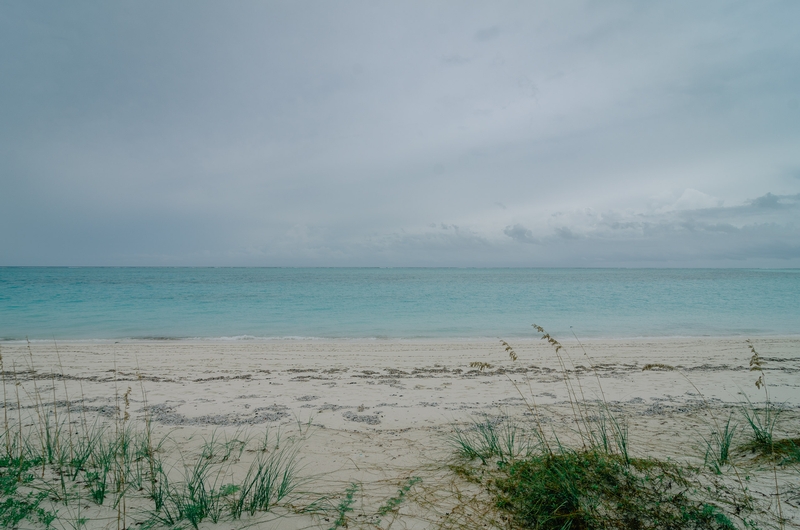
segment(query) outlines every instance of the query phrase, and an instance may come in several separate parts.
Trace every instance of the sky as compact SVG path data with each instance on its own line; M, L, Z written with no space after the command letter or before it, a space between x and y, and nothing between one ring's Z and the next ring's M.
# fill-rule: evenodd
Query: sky
M800 1L607 1L435 2L309 1L172 2L4 2L0 4L0 265L207 266L800 267Z

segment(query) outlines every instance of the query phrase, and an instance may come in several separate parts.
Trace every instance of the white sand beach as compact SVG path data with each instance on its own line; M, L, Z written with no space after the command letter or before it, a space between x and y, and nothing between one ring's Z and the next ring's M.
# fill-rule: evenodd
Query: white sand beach
M169 437L161 452L188 455L210 440L272 439L266 443L296 448L303 482L281 507L251 519L200 524L209 528L333 528L332 512L347 488L356 485L347 528L465 528L500 527L485 490L453 474L446 466L454 460L454 448L448 441L454 429L480 418L510 417L524 425L532 423L531 408L534 403L548 428L569 440L574 422L560 365L552 347L542 340L511 341L519 360L511 360L499 341L140 341L49 343L4 343L1 348L6 379L6 413L16 418L16 387L24 413L33 414L37 394L44 410L54 401L60 404L62 418L68 400L75 424L88 414L110 420L127 410L131 424L144 421L147 409L155 434ZM701 464L714 417L724 422L732 411L739 425L735 442L746 442L749 428L741 417L741 406L749 398L755 405L764 400L764 393L753 385L758 375L749 370L750 349L743 338L609 339L565 342L567 367L580 383L578 389L586 401L603 400L627 422L630 453ZM775 435L797 437L800 424L800 337L762 337L751 340L764 361L769 394L783 408ZM776 509L773 467L751 462L743 454L741 466L747 466L748 484L761 509ZM781 510L791 525L800 522L800 492L796 469L779 469L782 490ZM88 519L87 528L117 528L117 509L86 504L80 516ZM406 484L411 484L398 507L378 518L378 510ZM145 513L131 500L125 515L128 525L142 522ZM228 473L246 472L249 448ZM59 518L77 517L73 506L59 508ZM641 370L653 362L676 368ZM491 364L482 370L470 366L471 361Z

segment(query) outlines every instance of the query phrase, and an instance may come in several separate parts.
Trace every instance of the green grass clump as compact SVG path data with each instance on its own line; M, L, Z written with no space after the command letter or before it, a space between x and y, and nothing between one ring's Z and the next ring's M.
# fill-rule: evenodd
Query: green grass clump
M31 490L28 486L35 480L32 469L40 465L42 459L15 459L7 455L0 458L0 500L0 525L4 528L14 528L23 520L27 520L33 523L38 522L49 528L56 517L56 513L44 509L40 505L48 496L47 492Z
M284 449L266 456L259 456L251 465L243 482L235 491L235 495L231 507L231 514L235 520L240 518L244 512L254 515L258 511L268 511L277 503L294 491L298 484L297 476L298 464L296 451L292 449Z
M780 466L782 466L800 463L800 438L787 438L785 439L774 439L770 445L760 443L753 441L743 445L739 448L743 451L757 454L759 458L770 460Z
M494 419L488 417L483 419L474 419L472 425L466 429L455 429L449 440L450 444L456 449L459 455L469 460L477 458L485 465L492 461L497 461L498 465L502 466L518 458L531 454L532 448L528 434L522 426L506 417L501 417Z
M184 464L184 481L175 484L171 483L162 463L158 459L153 460L153 469L158 478L152 481L149 495L155 505L155 510L151 512L151 521L167 526L173 526L184 520L196 528L206 519L216 524L228 510L235 517L241 516L241 510L236 511L241 499L237 499L235 495L243 489L241 485L223 482L229 470L224 464L232 458L237 461L244 451L248 441L237 436L229 440L220 440L216 431L204 443L194 465L189 466Z
M721 426L719 431L713 430L710 439L706 441L707 448L706 449L705 461L708 466L718 474L721 474L721 466L729 463L733 437L736 431L737 425L732 423L732 417L731 415L723 426Z
M773 443L773 434L780 411L774 404L767 400L763 408L756 408L753 404L748 401L748 406L742 409L743 414L752 431L752 444L762 447L764 451L769 451Z
M545 453L511 464L504 476L495 480L492 486L497 496L498 507L508 512L516 524L522 528L547 530L607 528L620 529L657 529L668 528L691 529L734 529L734 525L715 505L694 499L691 494L694 490L685 470L673 464L650 459L631 459L629 464L622 455L595 450L576 452L566 450L557 454Z
M797 464L800 463L800 438L796 438L792 439L785 439L775 440L772 447L773 455L779 457L779 465Z
M156 496L151 495L159 507L152 515L152 520L168 526L172 526L185 519L195 528L204 520L208 518L214 523L218 522L224 510L224 499L232 492L228 486L224 486L218 490L215 486L220 478L220 471L214 472L211 462L201 455L194 466L186 469L184 482L174 486L170 485L167 475L159 464L160 479L156 482L163 484L163 489L159 490Z
M755 382L755 386L759 389L763 389L765 395L764 406L760 408L755 407L746 395L747 405L741 409L752 431L752 438L750 446L761 453L772 454L774 447L774 432L778 417L781 411L771 399L764 370L766 362L760 356L751 342L746 340L752 355L749 363L751 371L759 372L759 376Z

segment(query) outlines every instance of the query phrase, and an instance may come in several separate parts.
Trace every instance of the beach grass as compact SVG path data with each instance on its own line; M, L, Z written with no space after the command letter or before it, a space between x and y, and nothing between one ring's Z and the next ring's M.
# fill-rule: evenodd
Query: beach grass
M88 431L73 430L74 458L50 459L50 449L45 442L44 453L37 437L43 432L32 422L20 429L12 422L0 442L9 441L8 451L0 457L0 519L5 527L15 527L22 519L49 527L60 512L59 506L75 506L90 502L106 510L105 518L117 516L125 528L131 515L127 506L136 505L136 521L149 527L174 527L186 523L195 529L205 520L215 523L225 519L233 520L269 511L293 492L299 483L297 450L290 440L281 451L264 452L255 444L251 452L255 457L244 477L237 477L238 449L232 457L228 447L212 456L208 444L192 454L182 453L163 455L160 449L147 450L142 441L147 439L144 429L137 430L132 424L116 430L111 427L93 427ZM62 442L62 446L52 448L52 453L68 453L68 447ZM56 427L50 425L51 440ZM165 456L171 457L170 463L165 463ZM167 440L161 440L158 446L163 446Z
M557 360L572 416L571 426L566 433L544 428L540 420L529 421L529 430L508 418L473 420L468 428L454 428L450 440L460 463L451 467L469 480L477 481L493 496L495 507L506 513L508 528L553 529L719 529L756 528L754 499L734 460L734 442L737 426L732 412L721 425L712 414L711 436L703 440L706 449L703 466L645 456L631 457L626 419L613 412L603 393L600 378L586 351L602 400L587 401L579 372L562 344L538 326L533 326L552 347ZM774 432L780 410L771 402L763 369L764 362L748 341L752 354L751 367L760 372L755 385L765 392L764 406L756 406L748 399L740 413L752 430L750 440L739 448L770 456L775 480L775 512L768 527L785 528L776 466L798 463L800 439L775 439ZM514 387L528 408L530 417L542 418L531 387L513 382ZM675 371L675 367L662 363L650 363L643 370ZM500 340L511 361L517 361L520 357L508 342ZM730 475L727 481L713 478L721 475ZM479 474L472 463L479 462Z
M564 448L555 453L538 454L510 465L504 475L493 482L492 487L497 496L498 507L511 513L514 521L522 528L550 529L581 528L657 529L664 528L731 529L736 528L717 504L699 498L700 491L688 470L676 464L645 458L624 459L620 454L611 454L598 449L575 451Z
M733 416L731 413L721 430L713 429L709 438L705 440L706 444L706 453L703 461L716 472L721 474L721 467L729 463L731 455L733 440L738 424L732 423Z
M259 439L242 432L224 440L214 431L195 452L168 452L163 448L171 442L168 434L156 439L146 404L147 398L142 385L143 420L132 420L130 413L132 388L128 387L122 394L115 392L114 406L94 414L87 410L85 397L71 401L65 387L64 396L58 396L52 373L52 397L48 402L29 346L29 364L22 370L6 371L0 354L4 401L3 429L0 433L0 525L12 529L24 522L33 526L83 528L94 522L80 512L89 502L97 506L104 526L115 519L119 529L130 527L132 515L136 524L146 527L198 527L202 522L240 519L244 513L254 516L257 512L268 512L293 492L299 483L299 461L295 439L287 439L279 451L280 436L274 436L271 444L268 431ZM236 469L248 448L247 454L255 455L247 473L237 477ZM23 377L31 382L33 393L26 391L21 382ZM74 514L73 518L63 519L61 514ZM135 505L135 513L128 509Z

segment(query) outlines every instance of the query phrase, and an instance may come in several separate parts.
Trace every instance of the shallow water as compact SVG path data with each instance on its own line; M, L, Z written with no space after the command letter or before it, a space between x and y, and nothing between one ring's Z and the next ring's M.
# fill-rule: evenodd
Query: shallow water
M778 335L800 334L800 269L775 270L745 269L519 269L237 268L0 268L0 338L8 340L156 338L223 338L234 339L296 337L345 338L458 338L535 336L530 326L534 321L558 336L571 336L570 325L579 337Z

